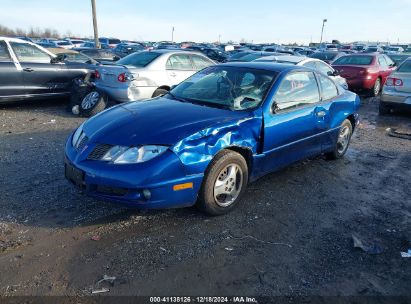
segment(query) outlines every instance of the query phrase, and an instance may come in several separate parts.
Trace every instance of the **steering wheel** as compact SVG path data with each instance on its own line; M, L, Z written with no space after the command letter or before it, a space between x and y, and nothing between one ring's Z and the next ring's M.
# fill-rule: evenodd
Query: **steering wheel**
M234 86L230 79L226 76L221 76L217 82L218 85L217 90L217 95L220 96L221 96L221 84L225 83L226 84L229 86L229 90L228 90L230 95L229 97L233 100L235 99L235 95L236 95L234 90Z

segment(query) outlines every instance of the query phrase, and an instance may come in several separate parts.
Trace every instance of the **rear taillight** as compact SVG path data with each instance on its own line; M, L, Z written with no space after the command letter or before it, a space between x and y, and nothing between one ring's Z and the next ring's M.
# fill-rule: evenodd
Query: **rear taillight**
M95 70L94 75L96 79L100 79L101 75L100 75L99 71Z
M118 81L121 82L127 82L130 78L126 73L122 73L118 75Z
M387 78L385 85L388 86L398 87L403 86L403 82L402 79L389 77L390 78Z

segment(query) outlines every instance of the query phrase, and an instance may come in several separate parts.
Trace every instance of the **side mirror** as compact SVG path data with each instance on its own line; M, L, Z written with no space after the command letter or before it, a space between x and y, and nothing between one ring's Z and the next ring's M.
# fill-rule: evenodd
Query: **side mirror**
M55 64L63 62L65 60L66 56L65 54L58 54L60 55L55 56L57 57L51 58L50 62L51 64Z
M271 112L274 114L278 113L279 109L280 110L276 101L273 101L271 108Z
M121 59L119 56L114 56L113 59L113 61L117 61Z

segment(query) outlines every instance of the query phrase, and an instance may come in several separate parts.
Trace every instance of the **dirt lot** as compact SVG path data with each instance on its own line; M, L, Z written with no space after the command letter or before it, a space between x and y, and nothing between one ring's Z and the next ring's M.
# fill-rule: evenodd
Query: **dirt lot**
M63 178L63 149L67 135L84 120L65 112L65 103L61 101L28 103L0 108L0 295L87 295L99 287L109 287L108 295L314 295L411 295L411 259L401 258L400 252L411 248L411 140L387 137L386 128L393 127L411 130L411 115L394 115L378 117L376 100L365 99L361 110L362 120L346 159L330 163L321 157L296 164L289 168L265 177L250 186L243 202L232 214L214 218L203 216L194 208L188 209L142 212L92 200L84 196ZM383 252L374 255L353 247L352 234ZM117 277L113 285L95 284L105 275Z

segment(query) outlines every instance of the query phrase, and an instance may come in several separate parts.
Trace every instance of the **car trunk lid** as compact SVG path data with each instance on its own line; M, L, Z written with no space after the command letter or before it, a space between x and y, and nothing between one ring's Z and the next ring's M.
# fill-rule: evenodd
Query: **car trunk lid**
M402 86L396 86L394 87L396 91L400 92L411 93L411 73L401 73L399 72L392 75L391 78L401 79L403 84Z
M371 66L367 66L345 65L334 65L333 68L337 70L343 78L347 79L348 80L360 77L367 74L368 73Z
M129 81L129 80L120 81L119 79L119 75L131 75L132 71L126 66L120 65L104 65L106 66L101 66L96 69L97 70L99 74L99 78L96 79L96 83L97 83L101 86L116 88L126 85L128 85Z

